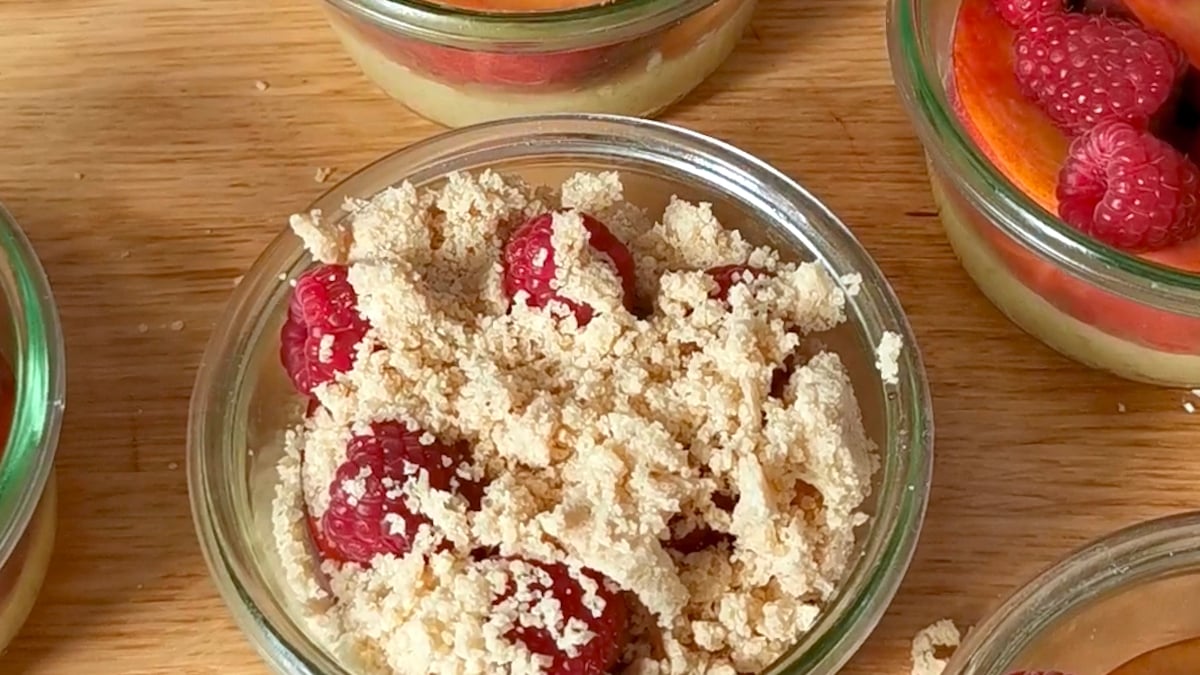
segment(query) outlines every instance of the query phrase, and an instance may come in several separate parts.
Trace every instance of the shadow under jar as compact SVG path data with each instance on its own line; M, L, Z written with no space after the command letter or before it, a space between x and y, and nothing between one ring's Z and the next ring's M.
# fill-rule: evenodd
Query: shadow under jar
M1168 386L1200 387L1200 275L1114 249L1068 226L1042 205L1054 200L1054 178L1025 186L1039 194L1026 193L998 169L991 157L1002 152L1013 169L1054 176L1058 166L1035 166L1046 153L1027 153L1029 143L1043 142L1039 134L1025 138L1021 129L1011 127L1012 139L1005 147L982 148L959 113L963 107L953 61L956 53L974 49L1000 65L988 66L1004 77L1012 71L997 50L1011 49L1009 34L992 34L976 25L973 15L963 27L959 12L986 13L988 0L890 0L887 32L891 64L897 87L925 149L933 192L948 239L966 272L991 302L1019 327L1057 351L1081 363L1133 380ZM1200 241L1193 241L1172 255L1200 262ZM994 96L1015 96L1016 83L1003 83ZM971 125L990 124L1001 134L1001 121L975 118ZM987 86L985 82L973 81L970 86Z
M348 216L342 207L347 197L367 198L407 180L417 187L439 183L449 172L490 169L519 175L532 184L554 184L579 171L619 170L627 199L654 214L674 193L684 199L710 201L718 218L754 243L774 245L786 259L819 261L836 280L849 273L862 274L861 292L847 300L847 322L821 338L845 363L862 410L865 429L879 448L880 470L875 473L852 566L814 626L765 673L825 675L837 671L865 640L889 604L910 562L924 514L930 479L933 438L929 394L920 357L903 312L884 277L847 229L806 191L764 163L718 141L668 125L629 118L563 115L493 123L450 132L387 156L347 179L313 204L331 225ZM276 465L282 455L284 431L302 417L304 408L279 364L279 330L287 311L290 283L311 264L298 238L287 232L274 241L245 276L213 336L197 376L189 418L188 474L193 511L205 556L218 587L241 627L268 661L281 673L347 675L353 672L344 657L325 650L306 631L298 604L288 591L274 542L271 506L278 481ZM886 330L900 334L904 341L896 384L884 384L875 366L876 348Z
M554 10L555 3L537 3L528 11L497 11L490 0L459 0L454 4L435 4L405 0L324 0L331 25L347 51L368 77L390 95L429 120L453 127L531 114L573 112L652 116L687 94L709 76L730 55L750 20L756 0L626 0Z
M1196 600L1200 595L1200 515L1195 513L1150 521L1123 530L1095 542L1050 568L1007 600L991 617L973 629L951 660L944 675L1004 675L1023 670L1060 671L1069 675L1169 675L1200 672L1200 615Z
M28 241L9 214L0 205L0 310L0 422L0 437L4 438L0 458L0 651L7 647L24 623L37 598L49 564L55 538L56 498L53 464L64 405L65 387L64 350L57 312L46 277Z

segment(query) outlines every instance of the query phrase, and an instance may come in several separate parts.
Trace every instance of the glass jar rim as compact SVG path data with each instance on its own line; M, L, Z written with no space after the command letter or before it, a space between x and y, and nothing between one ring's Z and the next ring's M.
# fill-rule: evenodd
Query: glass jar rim
M1158 518L1128 526L1086 544L1040 573L1005 600L990 616L972 630L949 662L945 673L955 675L992 675L1006 672L1012 660L1049 625L1094 597L1102 596L1129 584L1184 570L1193 570L1200 575L1200 512L1188 512Z
M850 231L811 194L768 164L716 139L657 121L606 115L555 114L493 122L450 131L389 154L348 177L308 207L321 210L330 221L339 220L345 196L370 197L361 186L411 179L417 186L456 169L469 169L539 153L634 158L660 165L664 172L687 175L698 183L721 184L775 223L787 218L797 226L813 219L831 251L813 251L832 271L852 265L862 277L857 297L847 302L850 315L877 343L886 329L900 334L904 342L896 385L879 385L888 434L881 452L883 479L877 490L877 509L863 546L863 553L816 625L783 659L793 661L768 672L773 674L804 675L837 671L864 641L885 611L910 564L923 519L931 480L933 433L930 396L923 366L913 333L889 284ZM292 278L308 264L297 238L286 232L274 240L243 279L213 335L198 373L189 418L188 474L194 517L209 567L228 606L259 650L293 673L342 672L317 649L310 655L298 654L282 631L253 606L256 593L242 582L254 575L224 550L232 539L220 506L212 501L225 477L209 467L209 453L227 453L232 431L222 427L219 412L228 406L229 392L241 386L238 372L251 339L234 331L257 317L271 296L281 298L288 284L279 277Z
M946 168L944 173L1003 233L1076 276L1110 292L1184 316L1200 316L1200 275L1163 265L1114 249L1066 225L1056 216L1034 201L994 167L961 123L948 98L944 81L936 67L937 46L931 45L925 28L933 23L920 17L921 7L928 5L927 0L889 0L887 36L890 62L896 87L931 161Z
M506 51L536 52L578 47L582 45L614 43L640 36L688 16L718 0L622 0L562 10L530 13L488 12L458 8L424 0L327 0L331 5L344 12L380 27L408 37L440 44L468 48L502 41Z
M65 403L65 350L56 305L44 270L30 243L9 212L0 204L0 263L8 267L13 283L9 284L5 275L2 291L10 309L15 353L8 355L14 380L15 396L9 433L0 460L0 567L7 560L19 542L41 498L53 465Z

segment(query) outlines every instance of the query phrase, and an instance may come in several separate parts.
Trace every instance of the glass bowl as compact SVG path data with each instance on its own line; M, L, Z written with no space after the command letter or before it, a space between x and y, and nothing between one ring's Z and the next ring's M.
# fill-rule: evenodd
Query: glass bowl
M947 236L964 268L980 289L1014 323L1055 350L1082 363L1133 380L1169 386L1200 387L1200 280L1200 276L1117 251L1070 228L1003 176L972 137L956 113L951 54L957 15L965 0L890 0L887 31L891 64L896 85L925 149L933 192ZM1193 260L1200 260L1200 242L1192 242L1180 257L1194 249ZM990 45L995 49L1008 49L1007 45Z
M866 429L879 446L881 463L866 510L872 517L859 536L859 557L817 625L769 672L827 674L839 669L868 636L891 600L909 563L923 518L930 478L933 439L929 395L918 351L901 308L884 277L846 228L807 192L771 167L719 141L657 122L609 116L557 115L487 124L447 133L389 155L345 180L308 208L321 210L331 225L347 215L342 209L346 197L366 198L407 179L417 187L437 181L451 171L490 168L519 174L532 183L556 183L579 170L621 170L627 198L651 211L664 207L670 195L712 201L717 216L752 241L771 243L789 258L819 261L837 278L854 271L862 275L861 293L848 301L848 321L825 340L844 357L862 407ZM349 669L310 639L287 592L274 544L271 508L285 427L300 419L304 409L278 362L279 334L288 302L289 282L311 264L298 239L288 232L278 236L245 276L212 338L198 373L189 416L188 474L193 511L203 549L218 588L249 639L279 672L348 674ZM905 342L896 384L884 384L875 366L876 346L887 329L900 334Z
M1200 592L1200 514L1192 513L1149 521L1124 529L1090 544L1047 570L1003 603L991 617L973 629L952 658L943 675L1005 675L1021 670L1061 671L1073 675L1105 675L1149 652L1190 640L1200 640L1200 615L1195 606ZM1200 645L1192 644L1186 667L1180 664L1137 671L1143 674L1200 672Z
M467 9L410 0L324 0L331 25L352 58L379 87L417 113L433 121L453 127L530 114L572 112L650 116L677 101L707 78L731 53L753 14L755 0L625 0L553 11L513 12L489 11L492 0L456 0Z
M47 279L32 247L9 213L0 205L0 300L4 305L0 327L0 432L6 440L0 458L0 651L14 638L35 603L48 567L55 536L56 499L53 464L65 401L65 355L58 315Z

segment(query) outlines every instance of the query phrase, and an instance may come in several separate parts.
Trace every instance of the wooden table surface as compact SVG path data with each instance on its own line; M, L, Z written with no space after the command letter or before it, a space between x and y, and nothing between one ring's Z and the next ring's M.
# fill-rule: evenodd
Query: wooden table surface
M186 411L196 363L234 282L293 213L328 187L313 180L317 167L333 167L333 181L381 154L439 131L381 94L363 78L334 41L314 0L63 0L56 3L0 0L0 195L30 235L48 270L60 305L70 363L67 414L57 461L61 500L57 549L38 607L0 663L2 673L178 674L267 672L219 600L202 561L189 512L184 471ZM665 119L720 137L764 158L808 186L850 225L892 280L909 313L927 361L936 410L937 460L929 513L916 559L886 618L847 669L848 675L897 675L908 672L910 639L921 627L946 616L970 625L1017 584L1085 540L1146 518L1188 509L1200 502L1200 419L1182 410L1185 394L1126 383L1068 362L1011 326L968 282L943 238L925 178L920 148L894 94L883 38L884 0L766 0L734 58L706 84L668 114Z

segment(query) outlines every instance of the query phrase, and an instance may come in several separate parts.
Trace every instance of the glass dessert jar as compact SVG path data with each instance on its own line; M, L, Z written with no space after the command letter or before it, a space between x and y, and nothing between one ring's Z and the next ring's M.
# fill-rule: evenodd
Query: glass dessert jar
M1200 639L1200 616L1194 601L1200 591L1200 515L1192 513L1147 522L1120 531L1091 544L1051 567L1003 603L992 616L973 629L950 661L944 675L1004 675L1023 670L1059 671L1073 675L1123 675L1135 673L1192 672L1200 671L1200 647L1187 641ZM1140 664L1169 656L1172 652L1187 665L1175 661L1170 669L1146 668Z
M961 92L953 74L954 38L964 0L891 0L889 10L888 35L890 58L897 87L924 145L934 195L948 238L964 268L980 289L1014 323L1055 350L1082 363L1133 380L1171 386L1200 387L1200 275L1121 252L1080 233L1041 206L1054 195L1054 184L1026 184L1022 190L1000 171L990 157L1005 153L1010 163L1037 163L1039 153L1027 153L1029 145L1043 140L1013 127L1009 146L983 148L961 118ZM1177 259L1200 260L1200 242L1194 241L1171 253ZM1005 126L995 120L973 120L973 125ZM974 81L960 86L988 86L986 81ZM972 41L983 50L986 36Z
M841 586L813 627L766 673L834 673L855 652L879 620L907 569L923 518L930 477L933 439L929 395L920 357L900 305L882 274L846 228L804 189L764 163L713 139L660 123L622 117L557 115L485 124L451 132L394 153L348 178L308 208L322 210L327 224L342 222L346 197L367 198L407 180L417 187L438 183L449 171L491 169L518 174L532 184L555 184L578 171L620 170L627 199L654 214L674 194L683 199L712 202L715 215L754 243L769 243L790 259L817 261L849 285L861 277L860 292L847 300L848 321L822 339L843 357L855 388L867 431L878 447L880 463L866 509L870 517L857 535L857 549ZM189 418L188 476L194 516L203 549L218 587L245 633L280 673L349 674L352 655L331 653L307 632L299 603L292 598L274 542L272 511L285 430L303 414L304 406L279 364L279 330L286 316L291 280L309 267L311 259L291 232L281 235L261 256L239 286L213 336L197 376ZM876 366L877 351L886 330L899 334L904 342L893 383L885 382Z
M685 95L712 73L732 51L754 12L754 0L623 0L557 9L555 2L537 3L528 11L499 11L493 8L511 3L461 0L444 4L404 0L325 0L330 23L346 49L368 77L390 95L427 119L452 127L538 113L579 112L651 116ZM530 3L515 1L511 5L519 7Z
M0 298L6 310L0 323L0 429L5 439L0 460L0 651L7 646L25 621L40 590L49 563L55 534L56 500L52 467L64 405L65 386L64 349L56 308L45 274L27 239L7 212L0 206Z

